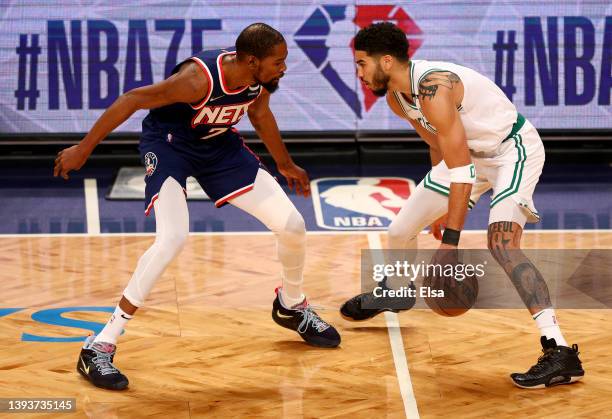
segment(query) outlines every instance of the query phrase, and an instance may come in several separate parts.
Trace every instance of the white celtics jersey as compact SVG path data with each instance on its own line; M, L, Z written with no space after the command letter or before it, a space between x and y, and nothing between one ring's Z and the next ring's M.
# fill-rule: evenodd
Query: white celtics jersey
M429 73L437 71L449 71L455 73L462 81L464 88L464 94L462 102L458 108L460 117L465 129L468 145L471 150L478 152L491 152L496 150L499 145L510 133L514 124L517 120L517 110L503 92L493 81L473 70L453 63L421 60L411 60L410 74L414 105L409 103L399 92L394 92L394 96L401 106L406 116L411 119L416 120L429 131L435 134L437 129L422 115L420 101L417 95L419 82Z

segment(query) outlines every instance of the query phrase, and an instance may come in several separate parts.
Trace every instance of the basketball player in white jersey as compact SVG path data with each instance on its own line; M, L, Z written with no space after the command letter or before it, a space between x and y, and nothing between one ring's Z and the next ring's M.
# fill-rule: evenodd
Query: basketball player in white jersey
M376 95L385 97L393 112L410 123L429 146L432 169L416 188L391 224L388 231L389 249L417 248L417 235L428 225L439 232L440 224L445 223L441 246L434 259L440 260L443 256L457 248L467 211L486 190L493 189L489 219L488 246L493 256L509 276L540 330L544 355L525 373L510 374L514 384L524 388L536 388L570 383L580 379L584 374L578 355L577 345L569 346L562 335L551 304L547 286L539 271L519 249L524 223L538 221L539 217L533 205L532 195L541 173L545 158L544 148L538 133L492 81L471 69L451 63L408 59L408 42L404 33L393 24L386 22L374 24L359 31L354 42L358 78ZM347 301L341 309L342 316L350 320L365 320L387 310L361 308L372 294L363 293Z

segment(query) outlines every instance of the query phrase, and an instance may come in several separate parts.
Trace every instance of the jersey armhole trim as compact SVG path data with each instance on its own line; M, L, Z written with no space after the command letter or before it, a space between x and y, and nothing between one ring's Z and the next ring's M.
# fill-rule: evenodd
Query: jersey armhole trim
M222 66L222 60L225 55L235 55L235 52L222 52L217 58L217 70L219 75L220 83L223 92L227 95L234 95L242 92L248 88L248 86L234 90L232 90L228 87L226 87L226 84Z
M402 99L400 97L401 93L394 91L394 96L396 101L399 105L405 118L409 120L411 120L413 119L409 117L409 114L404 105L404 103Z
M214 86L212 75L206 64L202 60L197 57L191 57L190 60L194 61L202 70L206 76L208 80L209 84L209 89L207 94L197 105L189 104L194 109L201 109L206 103L209 99L212 94Z

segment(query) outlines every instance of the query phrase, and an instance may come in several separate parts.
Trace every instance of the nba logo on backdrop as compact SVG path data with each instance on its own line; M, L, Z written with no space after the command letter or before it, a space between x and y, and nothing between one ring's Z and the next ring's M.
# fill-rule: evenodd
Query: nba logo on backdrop
M358 118L363 118L363 111L368 112L379 98L363 85L361 87L362 92L360 96L355 80L353 57L353 37L358 30L376 22L389 21L395 24L405 32L410 44L408 54L411 58L422 43L422 31L402 6L391 4L384 5L322 5L317 7L302 24L294 35L294 40L303 52L341 98L352 110ZM345 45L334 45L343 37L347 38ZM329 43L328 39L334 39L333 43Z
M312 196L317 225L323 228L337 230L379 230L386 229L414 189L414 182L408 178L386 177L366 177L362 178L326 178L318 179L312 182Z

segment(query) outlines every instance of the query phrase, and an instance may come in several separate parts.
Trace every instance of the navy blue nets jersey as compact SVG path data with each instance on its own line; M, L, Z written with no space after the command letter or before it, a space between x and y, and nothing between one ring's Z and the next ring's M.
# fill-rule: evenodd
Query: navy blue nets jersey
M196 104L176 103L151 110L143 124L143 129L152 125L147 122L153 122L159 127L172 132L176 135L181 135L196 140L204 140L224 134L244 116L248 108L259 96L262 90L261 85L246 86L236 90L231 90L226 86L222 69L222 60L224 56L236 53L231 49L202 51L173 67L173 73L177 72L183 63L190 60L195 62L209 82L209 90L206 96Z

